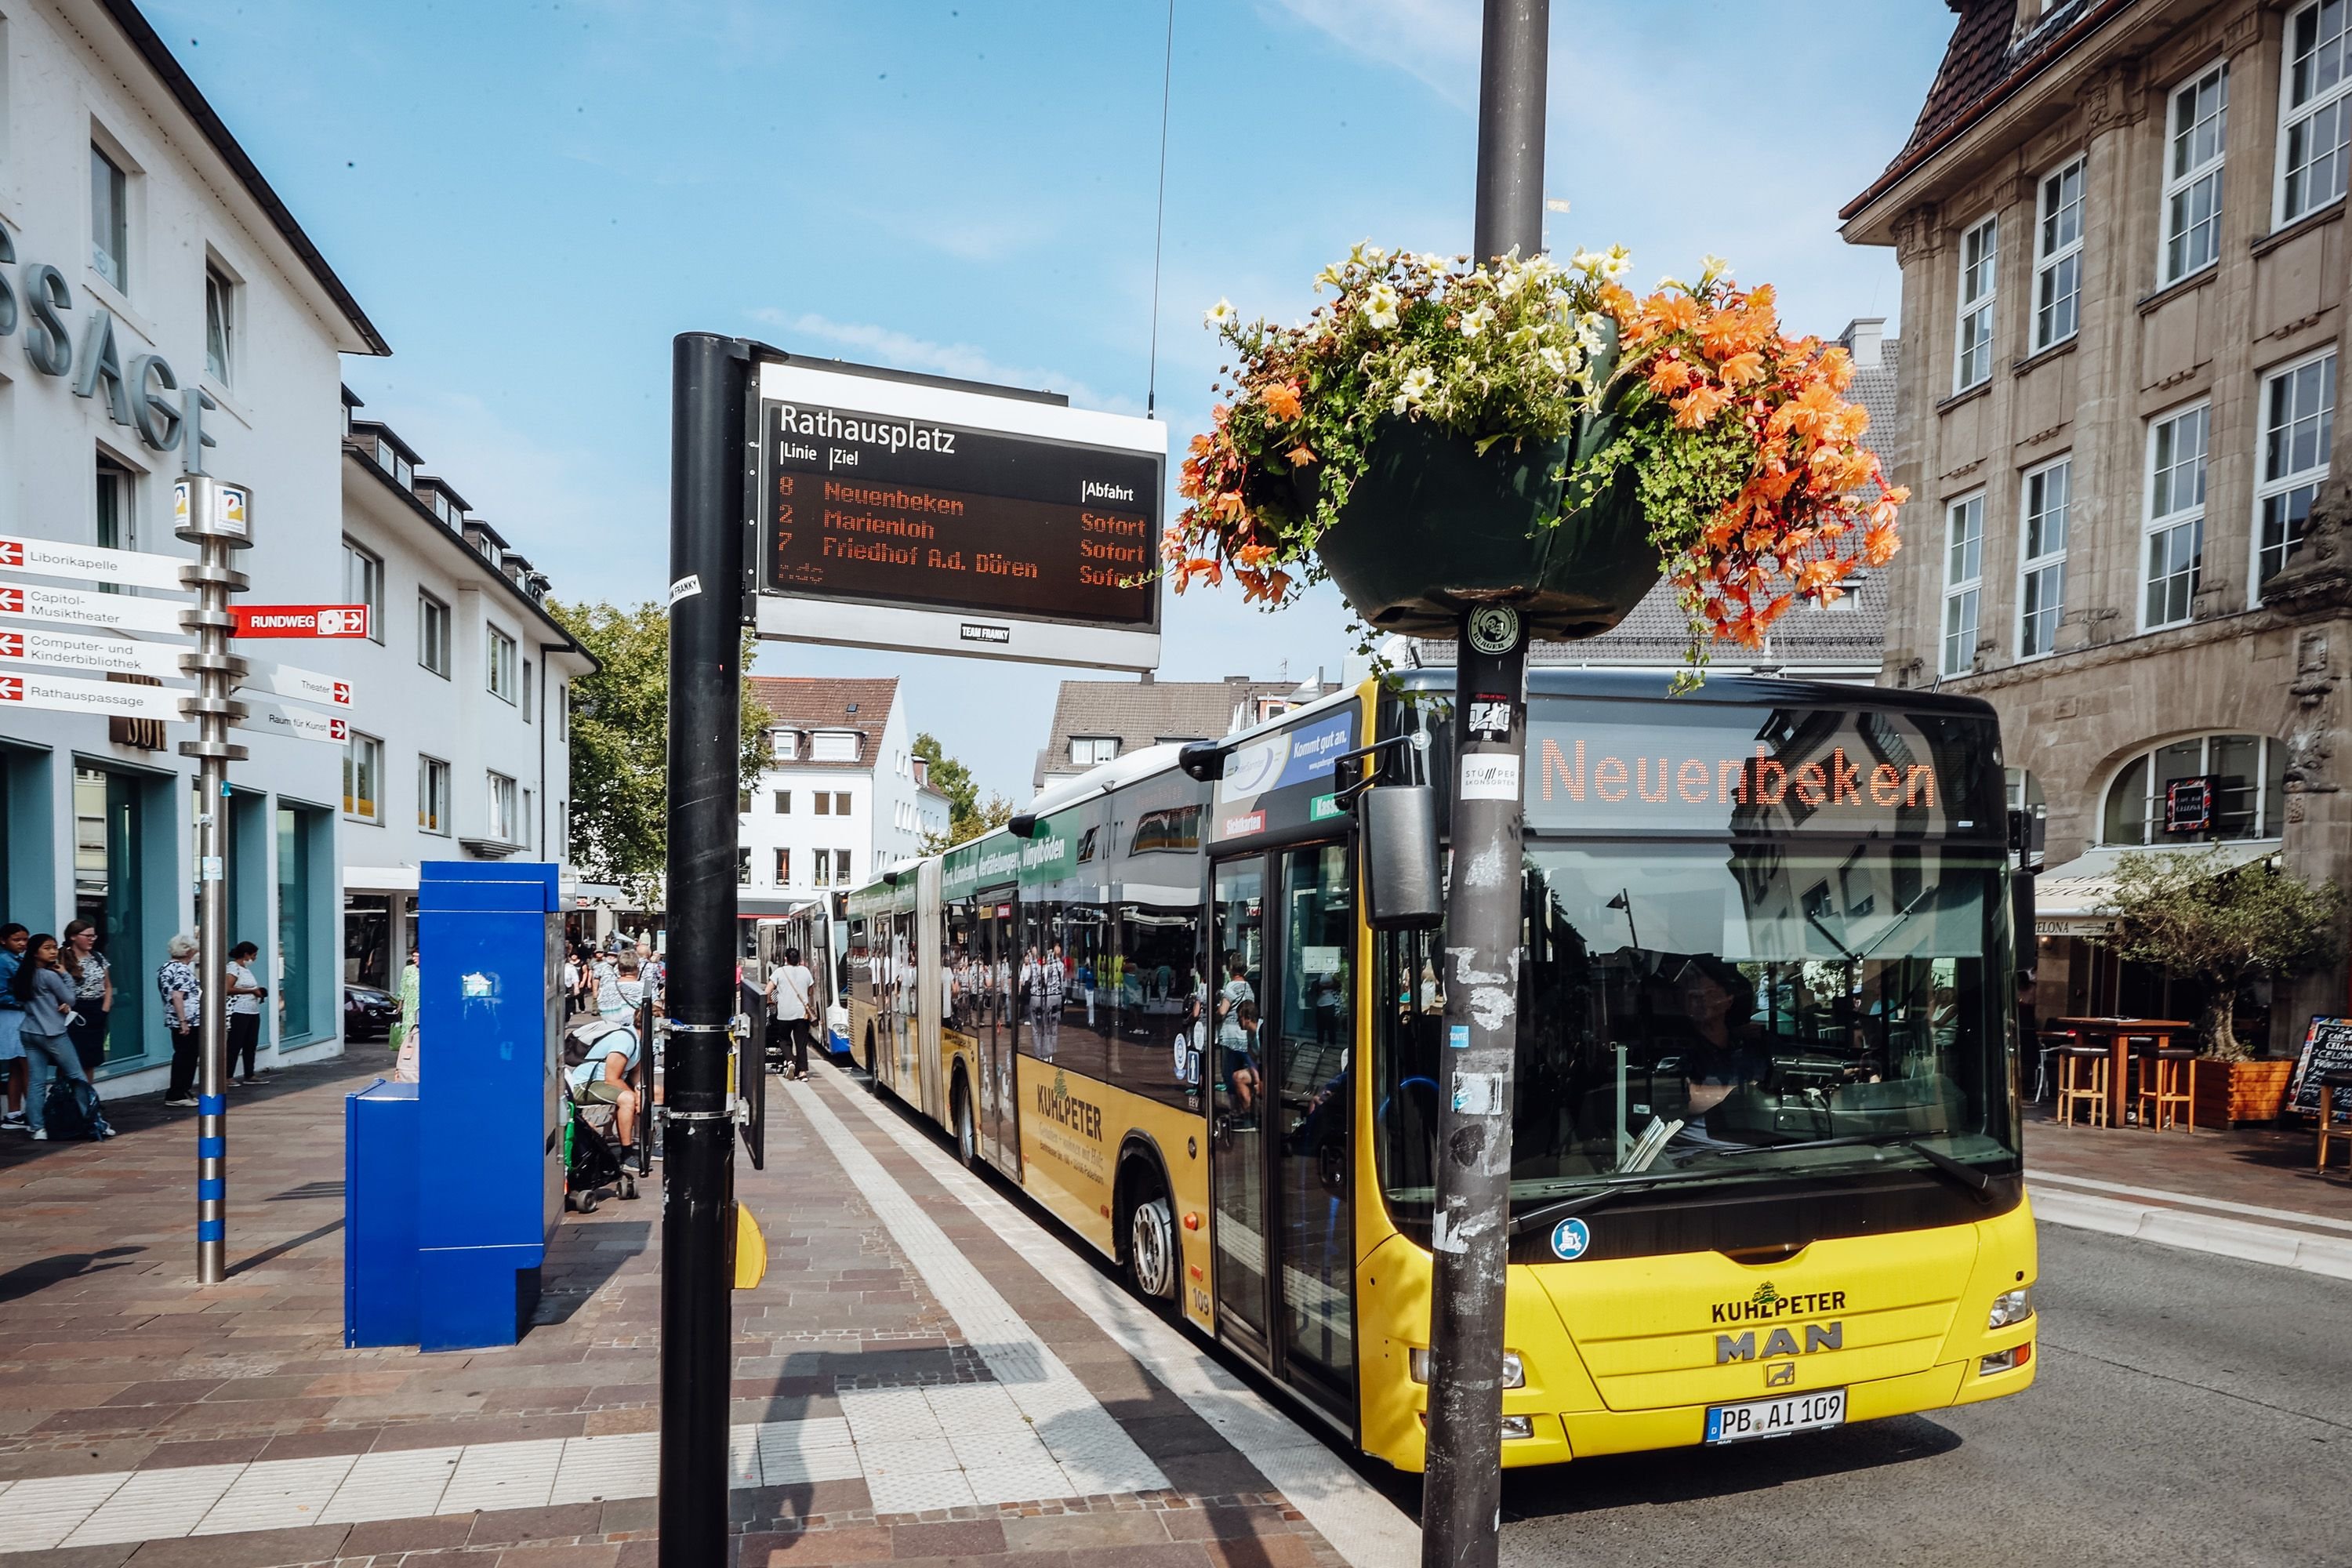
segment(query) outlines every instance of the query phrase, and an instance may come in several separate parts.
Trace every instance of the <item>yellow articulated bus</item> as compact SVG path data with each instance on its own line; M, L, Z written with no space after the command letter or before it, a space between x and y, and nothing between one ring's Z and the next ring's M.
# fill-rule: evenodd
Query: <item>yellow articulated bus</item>
M1722 677L1671 700L1662 677L1539 669L1529 680L1521 1029L1513 1108L1505 1465L1771 1436L2000 1397L2032 1384L2036 1239L2022 1185L2001 757L1990 708L1951 696ZM1451 672L1423 670L1330 697L1219 742L1151 748L1049 789L1028 816L850 895L846 916L852 1059L950 1135L966 1163L1000 1171L1124 1268L1133 1288L1254 1363L1366 1451L1409 1471L1423 1467L1433 1163L1449 980L1443 931L1372 930L1365 915L1362 844L1334 766L1371 742L1404 737L1373 759L1373 789L1451 777Z

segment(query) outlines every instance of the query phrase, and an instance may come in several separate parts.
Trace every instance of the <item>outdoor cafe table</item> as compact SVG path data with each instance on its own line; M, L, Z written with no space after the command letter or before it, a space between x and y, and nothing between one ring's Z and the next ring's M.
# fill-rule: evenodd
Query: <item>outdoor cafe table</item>
M2194 1022L2145 1018L2086 1017L2059 1017L2049 1021L2049 1026L2075 1034L2085 1044L2105 1046L2110 1054L2108 1089L2108 1123L2112 1128L2124 1126L2128 1104L2127 1068L2131 1039L2150 1038L2156 1050L2170 1048L2174 1036L2187 1036L2196 1028Z

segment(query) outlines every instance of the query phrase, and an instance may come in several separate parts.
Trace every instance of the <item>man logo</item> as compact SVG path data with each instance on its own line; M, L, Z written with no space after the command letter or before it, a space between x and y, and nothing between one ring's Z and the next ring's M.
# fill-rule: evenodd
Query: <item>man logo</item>
M1793 1362L1783 1362L1766 1367L1765 1384L1768 1388L1793 1385L1797 1368Z
M1805 1325L1805 1342L1801 1352L1795 1337L1787 1326L1772 1329L1759 1352L1762 1360L1843 1349L1843 1321L1823 1324ZM1751 1330L1737 1335L1717 1334L1717 1364L1759 1359L1756 1331Z

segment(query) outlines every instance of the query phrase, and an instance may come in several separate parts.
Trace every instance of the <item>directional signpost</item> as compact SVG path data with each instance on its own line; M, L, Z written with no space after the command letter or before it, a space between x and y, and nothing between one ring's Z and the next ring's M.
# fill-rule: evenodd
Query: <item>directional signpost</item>
M32 574L126 586L183 591L182 570L191 563L179 558L102 547L64 543L48 540L0 534L0 568Z
M246 716L235 721L237 728L251 732L276 734L294 739L343 745L349 739L348 721L341 718L311 712L306 709L270 700L247 698L242 700Z
M166 679L181 678L182 644L84 637L36 626L0 626L0 665L32 664L90 674L130 674Z
M152 686L34 673L0 673L0 712L24 708L69 711L101 712L112 717L176 722L184 718L180 705L187 693Z
M353 689L349 681L289 665L255 665L248 673L241 689L314 703L340 711L348 711L354 705Z
M234 623L231 636L251 638L358 638L369 636L368 607L362 605L236 605L228 609Z
M176 634L183 630L181 617L185 607L181 602L33 584L0 584L0 616L54 621L116 630Z

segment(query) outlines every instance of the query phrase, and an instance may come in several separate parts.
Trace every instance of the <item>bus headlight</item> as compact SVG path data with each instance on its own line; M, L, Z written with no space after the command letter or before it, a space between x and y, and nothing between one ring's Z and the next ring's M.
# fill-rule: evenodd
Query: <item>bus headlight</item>
M1988 1331L1996 1331L2025 1321L2033 1315L2030 1287L2012 1290L1998 1296L1992 1304L1989 1317Z
M1507 1389L1523 1388L1527 1384L1521 1356L1515 1351L1506 1350L1504 1353L1502 1386ZM1431 1351L1423 1347L1412 1347L1409 1352L1409 1375L1414 1383L1426 1385L1430 1380Z

